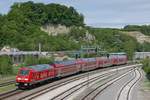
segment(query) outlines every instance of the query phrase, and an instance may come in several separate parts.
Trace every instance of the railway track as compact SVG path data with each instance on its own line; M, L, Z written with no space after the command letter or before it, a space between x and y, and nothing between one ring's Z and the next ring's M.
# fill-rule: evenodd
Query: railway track
M116 100L130 100L131 96L130 98L132 88L133 88L136 83L140 80L142 75L141 75L140 71L136 69L135 71L134 69L134 72L135 76L126 83L121 89L118 95ZM98 86L96 87L95 88L95 89L89 92L85 95L80 97L80 99L79 98L74 100L96 100L94 99L107 88L116 82L120 80L124 77L128 75L126 72L125 74L115 79L115 78ZM125 89L128 88L128 91ZM138 75L137 73L139 73L139 77ZM137 77L139 78L136 78Z
M64 100L67 99L67 97L68 97L77 91L85 87L85 88L89 86L86 85L88 84L88 81L86 81L87 82L87 84L83 84L83 83L82 84L78 84L77 86L75 86L73 88L71 88L60 94L61 94L53 98L51 100ZM106 79L111 78L116 75L110 76L109 75L105 76L106 77L100 80L99 80L102 77L96 78L96 79L93 78L93 79L90 79L89 83L92 85L94 85L96 82L99 82L99 81L105 81ZM69 94L68 91L72 91ZM65 92L67 92L67 95L65 95ZM89 99L86 99L86 100L89 100ZM73 88L74 88L74 89ZM73 89L73 90L72 89ZM92 91L93 92L93 91Z
M85 85L80 85L77 89L77 85L74 89L71 88L67 90L63 93L60 93L62 94L51 99L52 100L66 100L70 98L67 98L77 91L82 89L83 88L87 89L86 88L88 87L86 83ZM108 76L107 76L104 78L100 80L99 79L101 78L97 79L93 79L89 82L90 84L89 83L90 86L89 87L93 85L97 82L102 82L108 80L106 79L110 79L110 81L112 81L119 76L117 75L115 75L110 77ZM88 93L88 94L81 98L81 97L77 99L80 100L78 99L83 100L89 100L91 99L87 98L88 96L91 97L91 93L93 97L93 92L99 88L100 87L106 84L108 82L106 82L102 84L96 88L92 91ZM67 92L72 91L69 93ZM65 94L66 91L66 96ZM132 68L131 70L133 70ZM124 73L126 73L125 71ZM115 78L113 78L114 76Z
M6 99L13 99L11 100L16 99L14 100L20 99L24 99L31 96L32 95L36 94L37 95L40 91L45 90L48 88L55 89L59 87L69 83L75 81L84 77L87 76L87 73L84 73L76 76L68 77L64 79L57 81L51 83L47 85L45 85L36 89L30 90L28 91L24 91L16 89L17 90L7 92L6 94L0 94L0 100L3 99L1 100ZM93 74L94 74L98 72L100 72L111 69L116 69L116 67L112 67L110 68L102 69L90 72L88 73Z
M79 84L74 86L69 89L68 89L65 91L55 96L53 96L53 98L51 94L51 96L52 98L49 100L61 100L65 99L65 98L73 93L83 87L87 85L89 83L87 82L91 83L95 82L93 81L100 80L98 79L105 77L103 76L107 76L110 75L111 78L112 76L113 75L107 74L111 72L109 72L107 73L104 74L105 75L100 75L91 79L89 80L91 81L87 81L87 80L82 82ZM35 96L33 93L31 97L31 95L24 97L26 98L22 98L20 99L30 100L38 97L46 93L54 90L55 89L57 89L62 86L57 87L59 86L56 87L58 88L52 88L52 89L50 88L46 90L43 91L45 92L41 92L35 93ZM102 80L104 80L109 77L106 77ZM70 93L67 92L70 91Z
M136 84L142 77L142 75L140 71L138 70L140 77L139 76L131 86L128 92L127 99L128 100L130 100L130 95L133 88Z
M85 77L85 76L81 77L78 77L71 80L66 81L62 83L56 84L52 86L47 87L43 89L42 88L42 93L40 89L40 91L37 91L29 95L22 97L24 98L19 98L21 99L30 100L35 98L50 91L54 90L60 87L70 83L76 81ZM107 74L108 74L108 73L106 73L104 74L103 74L94 78L95 79L101 78L105 76ZM110 75L112 75L114 73L110 73L109 74ZM86 83L86 81L84 81L84 86ZM82 83L81 82L81 84L82 84Z
M0 83L0 87L9 86L7 85L15 84L15 80L11 80L6 82Z
M119 100L121 96L121 94L125 86L126 86L135 79L136 76L134 72L134 77L132 78L124 85L123 86L120 90L119 92L116 100Z
M5 99L14 95L20 94L20 93L24 91L22 90L20 90L16 88L16 89L11 90L4 93L0 94L0 100L1 100Z
M64 95L67 92L75 88L77 88L77 89L73 90L74 93L76 90L80 89L81 87L86 86L88 84L88 82L92 82L96 80L99 80L101 78L105 77L106 80L106 75L108 79L108 77L111 77L114 75L113 73L109 73L109 74L108 73L100 75L93 78L92 79L90 79L90 81L86 80L77 85L76 85L66 90L60 94L54 97L51 100L54 100L54 99L59 98L58 100L64 99L67 95ZM43 94L51 91L55 89L50 89L47 91L45 92L35 96L29 99L33 99ZM63 98L59 98L59 96L62 96L63 95ZM58 87L57 87L58 88ZM55 88L56 89L56 88ZM72 93L72 92L71 92ZM69 95L69 94L68 94Z
M126 100L130 100L131 96L131 92L133 88L136 84L142 77L142 75L140 71L138 70L137 70L135 75L134 78L133 78L124 85L122 87L119 92L116 100L120 100L125 99Z
M133 71L132 69L132 71L125 73L122 75L118 77L116 77L113 79L109 80L109 81L102 84L98 86L93 90L88 93L88 94L84 96L79 100L93 100L102 92L107 88L113 84L113 83L118 81L124 77L126 76Z

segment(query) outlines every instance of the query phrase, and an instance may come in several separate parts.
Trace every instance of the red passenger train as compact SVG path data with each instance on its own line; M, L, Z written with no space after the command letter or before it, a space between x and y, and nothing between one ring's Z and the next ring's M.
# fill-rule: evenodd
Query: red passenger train
M50 79L58 77L62 77L66 76L80 72L88 71L91 70L99 68L112 66L115 65L126 64L127 62L127 57L125 53L111 53L110 52L109 57L105 57L87 58L83 58L75 60L61 61L57 61L52 64L42 64L30 66L20 68L17 76L16 77L16 85L20 88L24 88L32 86L34 84L36 84L47 80Z

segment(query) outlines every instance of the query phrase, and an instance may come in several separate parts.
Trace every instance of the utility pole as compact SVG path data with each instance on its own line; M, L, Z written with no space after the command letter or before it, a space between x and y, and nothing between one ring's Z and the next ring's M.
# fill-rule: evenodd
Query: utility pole
M89 87L89 72L86 74L88 75L87 78L87 90Z
M120 35L115 35L116 39L117 37L116 46L118 46L119 48L120 39L119 40ZM119 62L118 55L117 56L117 64ZM118 67L116 67L117 75L118 73ZM120 51L119 49L117 50Z
M39 43L39 52L41 55L41 43Z

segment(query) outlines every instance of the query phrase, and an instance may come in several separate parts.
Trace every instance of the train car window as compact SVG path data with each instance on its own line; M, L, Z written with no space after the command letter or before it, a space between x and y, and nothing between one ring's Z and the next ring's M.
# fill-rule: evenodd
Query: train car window
M21 70L20 73L20 75L28 75L29 74L29 70Z
M55 64L62 64L66 66L68 65L72 65L76 63L74 60L70 60L68 61L55 61Z
M41 65L30 66L28 67L37 71L49 70L53 67L48 64L39 64Z

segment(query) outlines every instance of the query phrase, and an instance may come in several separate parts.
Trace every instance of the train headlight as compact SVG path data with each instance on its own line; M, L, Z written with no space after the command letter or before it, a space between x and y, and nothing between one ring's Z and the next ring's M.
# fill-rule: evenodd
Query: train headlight
M19 80L21 80L21 78L16 78Z
M28 79L26 78L23 80L28 81Z

